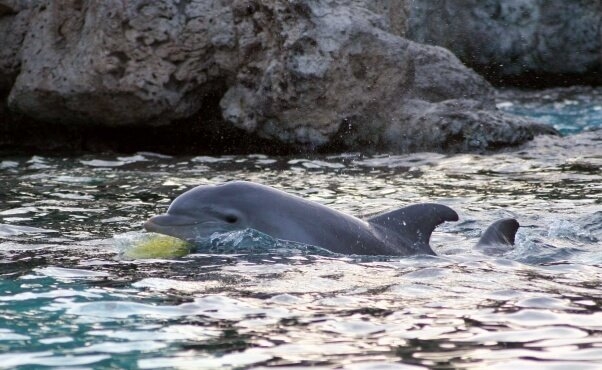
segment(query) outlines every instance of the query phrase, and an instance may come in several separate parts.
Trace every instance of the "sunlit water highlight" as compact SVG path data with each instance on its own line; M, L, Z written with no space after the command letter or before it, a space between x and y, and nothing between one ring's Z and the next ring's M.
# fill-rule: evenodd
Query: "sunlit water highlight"
M261 155L222 157L169 157L146 153L128 156L86 156L77 158L19 157L0 159L0 368L36 369L41 368L266 368L284 366L354 369L478 368L499 369L596 369L602 362L602 133L589 132L565 138L540 138L523 148L493 155L447 155L426 153L398 156L348 154L307 158L268 157ZM172 260L119 258L113 237L142 230L142 222L152 215L163 212L173 198L189 187L238 179L264 183L361 217L417 202L440 202L457 210L462 220L439 227L431 242L438 256L418 256L407 258L343 256L245 231L211 241L211 249ZM513 250L482 251L473 249L482 229L501 217L516 217L522 225Z

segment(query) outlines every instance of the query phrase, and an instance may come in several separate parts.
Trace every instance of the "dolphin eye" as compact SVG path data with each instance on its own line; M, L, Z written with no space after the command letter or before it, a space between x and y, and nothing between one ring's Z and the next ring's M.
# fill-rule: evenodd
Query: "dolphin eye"
M232 224L237 222L238 221L238 217L235 215L230 214L225 216L225 221Z

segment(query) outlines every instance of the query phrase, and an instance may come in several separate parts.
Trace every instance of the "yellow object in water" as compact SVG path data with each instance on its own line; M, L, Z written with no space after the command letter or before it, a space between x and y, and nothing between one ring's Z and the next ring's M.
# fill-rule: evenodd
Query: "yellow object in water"
M171 258L181 257L190 253L191 247L190 243L174 237L159 234L149 233L147 234L141 234L129 241L128 245L124 248L120 248L122 257L133 259Z

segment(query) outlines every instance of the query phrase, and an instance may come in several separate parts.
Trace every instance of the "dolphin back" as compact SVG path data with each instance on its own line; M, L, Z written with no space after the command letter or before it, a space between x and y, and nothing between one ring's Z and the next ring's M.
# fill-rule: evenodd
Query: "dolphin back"
M510 218L499 220L490 225L482 235L476 247L500 245L510 246L514 245L516 233L520 225L516 219Z
M399 245L398 248L411 248L412 254L419 253L434 254L429 244L429 241L432 233L437 226L446 221L457 221L459 218L457 213L452 209L444 205L431 203L423 203L409 206L393 211L378 215L367 220L370 224L382 227L387 235L391 234L399 236L391 239L399 241L404 241L406 245Z

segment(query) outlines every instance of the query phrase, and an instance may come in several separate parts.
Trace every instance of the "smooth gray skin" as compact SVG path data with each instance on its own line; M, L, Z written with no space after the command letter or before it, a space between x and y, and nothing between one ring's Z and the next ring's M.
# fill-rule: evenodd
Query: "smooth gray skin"
M476 246L478 247L489 246L510 246L514 245L516 233L520 225L516 219L510 218L499 220L490 225L482 235Z
M144 224L145 230L172 236L192 242L205 238L216 232L220 233L251 228L269 235L274 238L322 247L336 253L364 255L390 255L403 256L419 254L435 254L429 244L430 237L436 226L446 221L458 221L458 214L447 206L436 204L417 204L373 217L365 221L319 204L270 187L249 182L237 181L218 185L200 186L183 193L172 202L166 214L152 217Z

